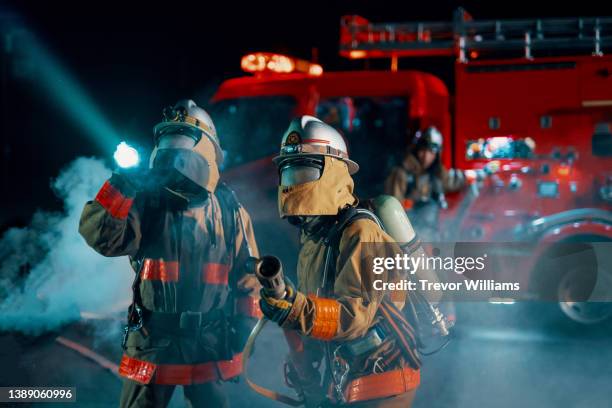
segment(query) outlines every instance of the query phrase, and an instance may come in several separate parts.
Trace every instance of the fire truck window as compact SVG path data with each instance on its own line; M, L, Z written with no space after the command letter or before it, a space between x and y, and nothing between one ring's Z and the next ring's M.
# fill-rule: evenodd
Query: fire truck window
M599 156L608 157L612 156L612 134L611 129L612 127L610 123L601 122L596 125L594 133L592 137L592 154L595 156Z
M545 128L551 128L552 126L552 117L548 115L545 115L540 117L540 127L544 129Z
M489 125L489 129L494 130L499 129L500 127L500 118L498 117L490 117L488 123Z
M408 145L407 126L408 98L394 97L340 97L321 100L317 108L316 114L318 118L333 126L348 140L350 157L359 164L360 170L355 175L357 194L364 197L374 196L383 191L384 180L391 168L400 158L396 156L405 152Z
M508 136L499 136L497 137L491 137L486 139L482 138L475 140L468 140L466 147L466 159L506 159L533 158L535 149L535 141L529 137L525 138L515 138Z
M208 109L215 124L225 155L224 168L229 168L269 156L277 153L279 142L287 126L293 115L296 103L294 98L287 96L271 96L267 97L250 97L222 100L213 103Z

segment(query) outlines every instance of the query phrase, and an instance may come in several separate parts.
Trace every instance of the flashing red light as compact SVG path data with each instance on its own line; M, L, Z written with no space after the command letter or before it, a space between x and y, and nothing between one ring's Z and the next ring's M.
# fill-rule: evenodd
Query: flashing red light
M349 53L349 58L352 59L361 59L366 57L366 51L362 50L351 50Z
M323 69L321 65L279 54L271 53L258 52L245 55L241 60L241 67L245 72L258 73L278 73L276 74L299 72L314 76L319 76L323 74Z
M566 165L562 165L557 168L557 174L560 176L568 176L570 173L570 167Z
M314 76L318 76L322 75L323 71L323 69L321 65L317 64L310 64L308 71L308 74Z

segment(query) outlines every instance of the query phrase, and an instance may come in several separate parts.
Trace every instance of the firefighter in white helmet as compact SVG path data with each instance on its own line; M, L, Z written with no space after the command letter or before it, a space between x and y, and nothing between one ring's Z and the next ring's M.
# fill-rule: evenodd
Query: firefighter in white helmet
M263 291L260 305L264 314L283 328L291 346L288 362L287 379L304 397L308 407L331 404L365 407L410 407L420 380L420 360L416 349L414 330L401 313L406 298L405 291L392 294L372 289L372 280L396 281L401 277L396 270L377 275L361 261L377 256L392 256L397 250L396 244L374 219L360 215L356 208L359 201L353 193L354 185L352 176L360 167L350 159L345 141L335 129L312 116L302 116L292 121L282 139L280 155L273 159L279 170L278 202L280 215L301 228L301 245L297 268L297 287L288 282L284 299L269 298ZM322 381L317 366L326 359L327 372ZM385 243L369 249L361 243Z
M253 275L247 273L246 262L250 257L258 255L251 221L248 213L237 201L232 191L219 180L219 165L222 159L222 153L213 122L207 113L190 100L182 100L163 111L163 120L154 129L154 147L150 160L150 168L125 173L118 171L104 184L95 199L86 204L80 220L80 232L89 245L104 256L129 256L135 275L133 286L133 302L130 307L122 345L124 352L118 371L124 382L119 407L166 407L177 385L182 385L188 406L226 407L228 403L221 383L240 375L243 342L255 317L259 317L257 282Z

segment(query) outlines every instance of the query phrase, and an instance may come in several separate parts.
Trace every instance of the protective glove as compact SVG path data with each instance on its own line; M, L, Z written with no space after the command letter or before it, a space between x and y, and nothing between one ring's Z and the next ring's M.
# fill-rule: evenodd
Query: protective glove
M135 196L137 193L149 190L151 188L152 182L151 173L147 170L137 169L118 169L113 172L110 181L111 184L127 195L131 196Z
M288 316L293 306L293 304L297 295L297 291L293 283L285 276L285 281L286 291L285 296L281 299L279 299L267 296L263 288L260 291L260 307L264 315L270 320L275 321L280 327Z

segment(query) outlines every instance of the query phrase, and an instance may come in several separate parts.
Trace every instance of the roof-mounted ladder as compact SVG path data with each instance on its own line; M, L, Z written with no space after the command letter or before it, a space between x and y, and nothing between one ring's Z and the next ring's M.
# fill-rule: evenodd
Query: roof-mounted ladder
M549 51L570 55L588 52L595 56L601 56L605 51L612 52L612 17L594 17L555 19L491 20L475 21L464 10L458 9L453 22L374 23L355 15L341 17L340 55L350 58L392 58L397 65L397 57L440 56L456 56L460 62L467 62L469 58L520 52L524 58L532 59L535 53Z

